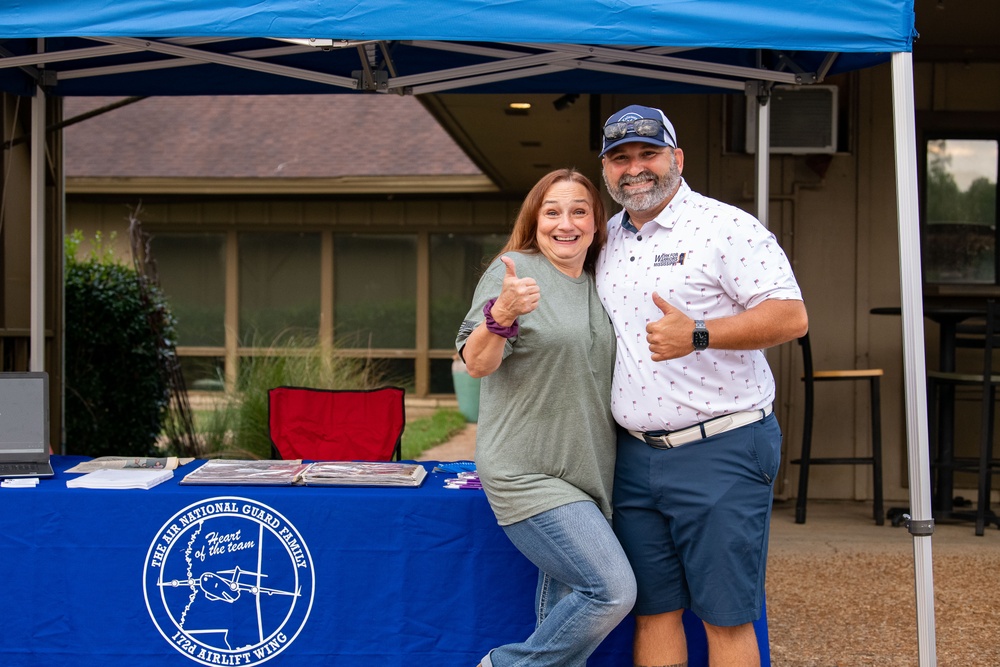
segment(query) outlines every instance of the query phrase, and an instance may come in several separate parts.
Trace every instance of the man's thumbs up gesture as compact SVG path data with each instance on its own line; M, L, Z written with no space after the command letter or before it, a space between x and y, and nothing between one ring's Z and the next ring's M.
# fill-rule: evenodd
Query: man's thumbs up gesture
M660 319L649 323L646 328L651 358L655 362L678 358L691 353L693 349L693 338L694 324L693 320L671 305L654 291L652 298L655 305L659 308L663 315Z
M506 256L501 256L501 261L507 266L500 294L491 310L492 317L500 326L510 326L518 316L530 313L538 307L540 296L540 289L533 278L519 278L516 273L514 260Z

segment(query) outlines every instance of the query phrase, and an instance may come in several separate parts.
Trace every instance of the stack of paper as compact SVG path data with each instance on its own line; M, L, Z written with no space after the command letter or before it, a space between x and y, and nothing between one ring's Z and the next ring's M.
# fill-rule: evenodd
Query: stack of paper
M172 478L174 474L172 470L138 469L104 469L88 473L74 479L67 480L67 488L118 489L148 489Z

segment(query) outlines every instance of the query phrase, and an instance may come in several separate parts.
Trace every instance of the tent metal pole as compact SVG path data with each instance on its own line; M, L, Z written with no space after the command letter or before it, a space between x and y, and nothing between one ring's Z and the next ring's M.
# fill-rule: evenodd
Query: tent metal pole
M76 69L59 72L59 82L133 72L161 71L167 69L199 66L209 63L180 58L166 60L150 61L137 63ZM311 51L310 47L286 46L233 52L229 55L252 59L256 59L287 56ZM195 38L165 40L167 44L195 44ZM129 48L132 53L136 50ZM211 40L216 42L225 40Z
M918 220L916 141L912 54L908 52L895 52L891 61L900 264L902 329L903 335L905 403L908 451L908 470L910 489L910 519L907 526L913 538L919 666L932 667L937 664L936 651L931 540L934 523L931 511L930 475L924 350L922 288Z
M762 82L751 82L748 87L747 94L757 106L756 123L755 180L755 195L756 217L765 228L769 228L769 185L770 113L769 96Z
M149 51L191 60L198 62L207 62L298 79L351 89L357 89L357 83L354 79L270 63L255 61L251 59L217 53L213 53L185 47L154 39L140 39L124 37L93 37L95 41L132 47L138 51Z
M694 75L677 72L639 68L590 60L583 60L572 63L577 67L585 70L606 72L626 76L634 76L648 78L654 80L672 81L706 86L718 89L725 89L737 91L745 89L745 83L741 81Z
M719 77L726 76L742 79L764 80L780 83L791 84L814 83L817 78L811 73L803 73L776 71L760 67L747 67L650 54L646 52L625 50L591 45L575 44L549 44L515 43L516 46L576 54L580 58L588 57L608 59L613 62L624 62L668 69L692 70L697 72L712 74Z
M31 276L30 299L30 336L29 371L45 371L45 243L45 178L46 156L45 146L46 136L46 96L41 86L36 86L35 94L32 99L31 113L30 196L30 221L31 227L30 250L30 270Z

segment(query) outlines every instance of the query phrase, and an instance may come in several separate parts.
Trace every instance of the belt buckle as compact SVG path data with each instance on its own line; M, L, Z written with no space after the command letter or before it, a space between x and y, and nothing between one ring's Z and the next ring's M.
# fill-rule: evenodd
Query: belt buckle
M735 415L741 413L732 413L734 414L725 415L709 420L703 423L703 429L706 437L714 436L732 429L735 421Z
M643 433L643 439L647 445L657 449L666 450L675 447L667 440L667 435L653 436Z

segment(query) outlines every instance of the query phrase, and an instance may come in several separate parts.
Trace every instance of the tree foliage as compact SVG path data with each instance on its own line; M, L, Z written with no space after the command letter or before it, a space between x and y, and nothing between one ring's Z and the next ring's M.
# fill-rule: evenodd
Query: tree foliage
M928 150L928 189L927 199L928 213L927 218L930 223L972 224L993 225L996 220L996 183L985 177L976 178L965 191L961 190L952 172L951 157L944 148L940 147L936 150Z
M157 454L157 443L170 402L170 385L163 369L169 366L167 357L175 355L175 324L162 293L133 268L117 261L98 235L92 253L81 259L76 256L83 235L77 232L66 239L65 304L65 380L66 442L69 453L91 455L147 456Z
M996 182L985 176L978 177L963 191L954 176L951 154L948 150L946 139L928 142L926 221L924 240L924 271L929 282L990 283L995 281L996 225Z

